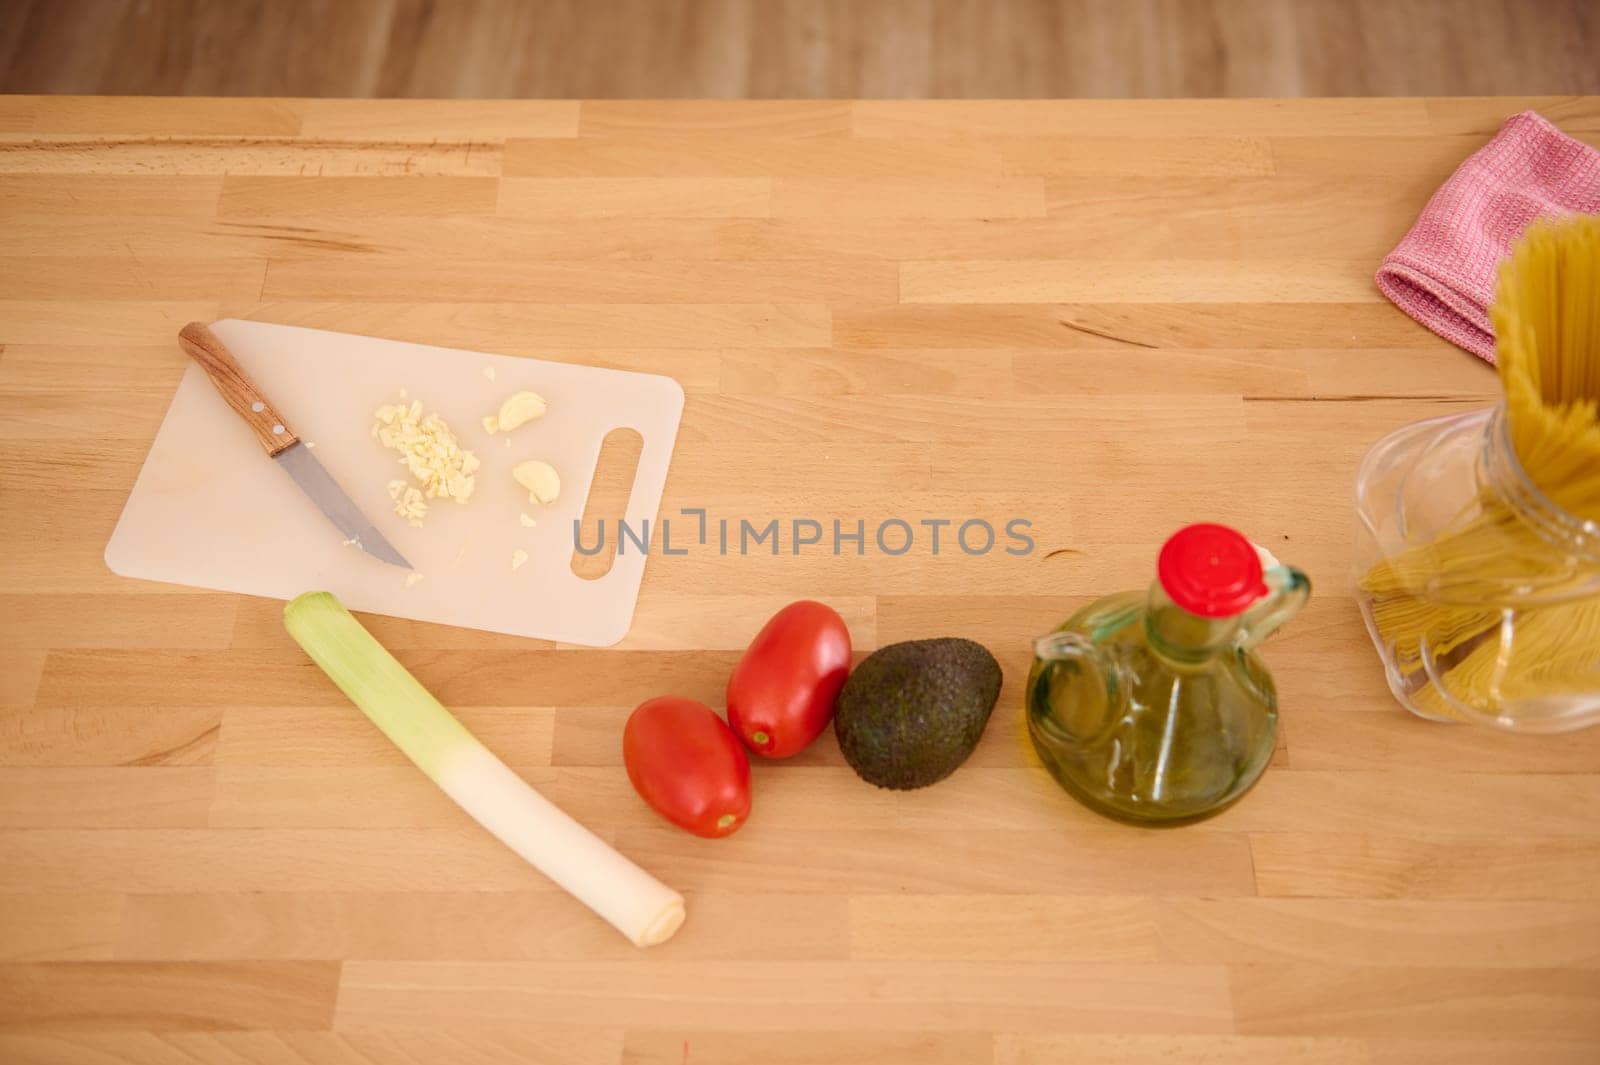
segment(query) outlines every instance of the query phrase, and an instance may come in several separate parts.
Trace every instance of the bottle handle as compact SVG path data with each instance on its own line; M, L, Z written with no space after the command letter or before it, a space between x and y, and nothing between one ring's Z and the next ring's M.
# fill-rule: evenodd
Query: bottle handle
M1079 632L1057 630L1034 640L1035 669L1030 674L1026 696L1030 728L1040 728L1056 742L1082 749L1096 745L1119 715L1112 712L1115 693L1108 667L1100 647ZM1058 704L1047 695L1053 688L1045 687L1046 698L1040 703L1041 685L1074 684L1074 697ZM1064 678L1052 679L1053 671L1040 672L1040 666L1058 666L1065 663L1074 664L1080 676L1076 682Z
M1280 564L1267 569L1263 575L1269 593L1241 615L1237 646L1247 650L1259 644L1300 611L1309 597L1311 588L1309 579L1305 573L1294 567Z
M1036 638L1033 647L1035 658L1045 662L1055 662L1079 659L1087 659L1098 661L1097 650L1092 642L1080 634L1066 630L1058 630Z

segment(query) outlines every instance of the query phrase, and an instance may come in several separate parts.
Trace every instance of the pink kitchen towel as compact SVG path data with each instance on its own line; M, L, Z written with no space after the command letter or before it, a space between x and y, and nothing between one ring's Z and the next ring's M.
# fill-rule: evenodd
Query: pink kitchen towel
M1527 111L1511 116L1489 143L1468 158L1433 196L1410 231L1381 264L1375 282L1390 300L1428 329L1490 362L1494 362L1494 338L1487 311L1493 295L1497 267L1528 224L1545 215L1600 212L1600 152L1566 135L1537 113Z

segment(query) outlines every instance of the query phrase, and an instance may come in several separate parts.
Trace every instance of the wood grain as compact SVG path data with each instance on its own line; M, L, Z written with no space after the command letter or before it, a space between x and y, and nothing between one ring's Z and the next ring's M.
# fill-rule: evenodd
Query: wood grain
M367 962L351 961L344 966L336 1027L362 1027L380 1023L400 1028L459 1022L594 1023L614 1004L624 1006L637 1027L691 1030L715 1025L726 1030L830 1030L861 1028L925 1032L1056 1025L1089 1030L1119 1030L1127 1024L1149 1031L1216 1031L1230 1027L1229 993L1221 967L1048 964L1025 966L977 962L900 966L871 962L686 963L678 969L684 979L670 996L661 994L647 962L603 964Z
M1599 1056L1600 731L1531 740L1421 722L1394 707L1349 592L1351 474L1367 445L1401 423L1490 403L1495 375L1383 303L1369 278L1439 182L1512 111L1531 105L1600 146L1600 100L542 102L5 98L0 104L0 748L0 1061L82 1062L740 1063L1370 1065L1578 1064ZM662 513L687 555L651 559L632 631L619 649L598 651L372 617L371 630L515 770L688 897L690 921L670 944L642 955L465 819L308 663L281 630L281 604L114 578L101 555L184 366L177 329L223 314L674 375L689 395ZM1148 833L1105 823L1066 797L1033 758L1019 711L1030 639L1097 595L1146 582L1165 534L1197 517L1230 521L1312 573L1314 600L1265 650L1283 704L1278 748L1258 790L1222 817L1175 833ZM727 841L701 841L664 826L633 796L621 767L620 727L637 701L668 691L719 705L736 655L772 611L798 597L824 598L844 615L859 654L894 641L960 633L993 648L1007 677L995 715L967 766L938 787L902 794L862 786L829 733L791 762L756 765L752 823ZM1026 556L932 552L737 550L738 519L876 524L893 517L1029 519L1037 550ZM390 11L395 37L433 58L392 82L425 84L451 47L493 59L506 45L441 9L424 21L376 0L338 18ZM786 4L786 26L879 33L896 13ZM820 54L769 41L762 53L796 65L752 79L834 78ZM995 41L1016 29L1003 10L989 26L945 4L939 30ZM906 63L934 65L927 39L902 38ZM863 57L871 84L894 84L893 69ZM718 550L718 519L732 520L733 548Z
M291 0L266 27L233 5L197 0L14 0L12 16L0 30L0 91L310 96L499 97L1122 97L1579 93L1600 89L1592 58L1600 38L1584 3L1561 0L1416 0L1402 5L1366 0L1331 0L1287 5L1268 0L878 0L692 0L667 5L646 0L463 0L441 5L420 0ZM499 117L493 109L466 102L463 121Z
M26 1027L44 1030L105 1029L316 1028L327 1025L339 979L339 966L330 963L260 962L196 963L42 962L0 964L0 1031Z

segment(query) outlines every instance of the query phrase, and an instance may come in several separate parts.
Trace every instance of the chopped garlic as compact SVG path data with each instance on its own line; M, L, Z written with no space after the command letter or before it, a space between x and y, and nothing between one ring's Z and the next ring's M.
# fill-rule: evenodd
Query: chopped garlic
M492 365L484 367L482 372L486 379L492 382L496 379L496 370Z
M428 506L421 491L402 482L391 482L390 491L396 502L393 513L409 519L415 524L420 524L420 520L426 515ZM400 486L398 490L393 487L397 484Z
M317 445L311 441L303 441L304 445L307 449L315 449Z
M409 588L424 580L424 575L419 572L412 571L405 577L404 586Z
M394 513L418 526L428 510L428 499L444 498L463 503L472 495L475 485L473 474L479 467L479 461L473 453L460 448L458 440L445 422L434 412L423 417L421 401L412 401L408 407L385 403L375 411L373 431L378 441L399 454L398 464L405 466L420 487L409 485L402 479L389 482L388 491L395 504Z
M487 415L481 421L482 426L486 432L493 436L499 429L498 418L494 415Z
M524 527L536 527L537 521L524 512L519 515L520 524Z
M528 561L528 553L524 550L519 548L513 552L511 560L511 568L514 570L518 569Z

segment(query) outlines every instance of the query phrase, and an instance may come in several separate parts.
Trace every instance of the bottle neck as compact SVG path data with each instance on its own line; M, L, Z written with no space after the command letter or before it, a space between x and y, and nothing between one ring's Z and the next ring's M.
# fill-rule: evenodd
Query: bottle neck
M1526 473L1515 451L1507 412L1503 402L1495 410L1486 427L1479 455L1479 481L1541 539L1560 552L1600 565L1600 522L1586 520L1567 510L1549 497Z
M1208 661L1233 644L1239 628L1239 617L1206 618L1189 612L1176 605L1162 588L1159 580L1151 585L1145 613L1145 626L1148 643L1157 654L1178 666L1195 666Z

